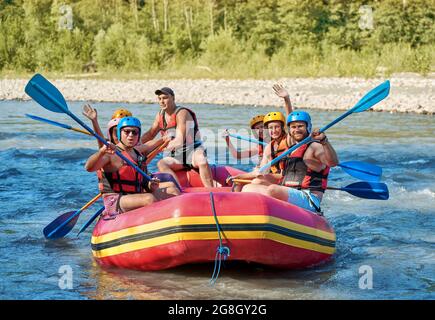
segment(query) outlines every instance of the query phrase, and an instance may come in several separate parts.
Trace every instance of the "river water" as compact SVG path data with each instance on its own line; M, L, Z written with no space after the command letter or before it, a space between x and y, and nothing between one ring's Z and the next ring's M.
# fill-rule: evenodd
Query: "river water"
M0 299L435 299L435 292L435 213L435 118L431 116L366 112L352 115L327 131L328 136L338 153L341 162L355 160L373 163L383 168L383 181L389 185L390 199L386 201L360 199L341 191L327 191L322 203L325 215L337 233L337 251L333 261L311 269L295 271L276 270L239 263L226 263L215 286L208 284L214 268L212 264L188 266L157 272L140 272L117 269L102 269L93 259L90 248L91 226L77 238L76 232L99 207L99 203L82 213L75 229L63 239L56 241L47 241L41 232L44 227L62 213L78 209L97 194L96 176L83 170L85 159L97 149L95 139L78 133L35 121L25 117L25 112L78 127L73 120L63 114L49 112L32 101L1 101L0 106L0 200L3 208L0 217ZM224 142L217 133L224 128L246 128L248 120L255 114L268 112L275 109L246 106L191 105L198 117L202 130L208 132L206 144L213 145L215 133L219 152L211 155L211 162L224 164L227 159ZM158 105L123 104L141 119L144 127L149 127L158 109ZM330 173L330 185L342 187L357 180L335 167ZM314 126L322 127L344 112L311 111ZM101 123L105 124L119 104L97 103ZM83 119L80 102L71 102L69 106L71 111ZM232 161L231 165L247 171L251 165ZM155 171L156 158L150 168Z

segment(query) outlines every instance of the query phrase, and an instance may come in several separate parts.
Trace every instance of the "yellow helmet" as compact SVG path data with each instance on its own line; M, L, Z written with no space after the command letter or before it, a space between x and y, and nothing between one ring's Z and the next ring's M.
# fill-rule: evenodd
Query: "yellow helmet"
M274 121L280 121L284 127L285 125L285 119L284 115L280 112L270 112L264 117L263 122L266 127L268 123Z
M112 118L112 119L117 118L121 118L129 116L130 118L132 115L133 114L129 111L121 108L122 109L118 109L113 113Z
M265 115L257 115L253 117L250 121L250 125L251 129L257 124L260 122L263 122L264 116Z

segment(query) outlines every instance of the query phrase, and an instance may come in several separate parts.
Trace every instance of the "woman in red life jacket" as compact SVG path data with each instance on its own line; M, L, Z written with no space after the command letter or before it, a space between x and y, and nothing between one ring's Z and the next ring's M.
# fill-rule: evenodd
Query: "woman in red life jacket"
M99 181L99 188L103 196L104 203L106 208L105 213L109 215L114 215L148 205L156 201L162 200L181 194L173 182L166 182L160 184L158 178L146 183L143 177L135 169L128 165L120 158L113 153L116 148L126 157L134 163L145 172L147 172L146 161L146 155L154 148L146 144L138 145L140 136L141 126L140 122L137 118L131 117L124 117L119 122L116 129L118 141L117 145L111 144L109 148L104 145L100 150L89 158L85 165L86 170L90 172L98 171Z
M289 131L288 135L293 145L301 141L311 134L315 141L300 147L283 159L282 178L279 184L263 185L257 185L251 184L244 187L242 192L257 192L271 196L278 199L292 203L298 206L314 212L320 212L320 203L327 186L327 180L330 168L335 166L339 163L337 155L324 133L319 133L318 128L311 133L311 119L308 113L303 111L293 111L286 120L289 127Z
M158 98L161 109L157 115L150 129L140 138L143 143L151 140L160 132L162 136L170 136L174 138L168 145L164 151L171 153L158 162L158 168L160 172L166 173L170 173L179 184L175 171L183 170L198 169L202 182L205 187L213 187L213 177L207 159L206 151L201 140L198 123L194 112L189 109L184 107L180 107L175 104L175 96L173 90L165 87L155 91Z

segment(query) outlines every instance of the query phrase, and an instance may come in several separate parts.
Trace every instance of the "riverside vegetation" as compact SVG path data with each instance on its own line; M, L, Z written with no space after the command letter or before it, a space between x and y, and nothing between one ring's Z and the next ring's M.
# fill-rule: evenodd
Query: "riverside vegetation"
M382 1L308 0L220 0L84 0L78 1L36 0L5 0L0 3L0 74L4 77L21 77L39 71L59 76L88 73L93 77L114 77L128 79L171 78L248 79L270 79L278 77L366 77L387 76L397 72L413 72L426 75L434 71L435 33L435 0L386 0Z

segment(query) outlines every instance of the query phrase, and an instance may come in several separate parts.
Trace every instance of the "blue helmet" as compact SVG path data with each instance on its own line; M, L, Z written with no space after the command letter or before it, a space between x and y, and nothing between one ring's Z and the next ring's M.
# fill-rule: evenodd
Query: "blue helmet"
M140 120L134 117L125 117L120 119L118 124L117 127L117 136L119 141L121 141L121 129L125 127L135 127L139 128L139 137L140 139L141 131L141 124Z
M308 133L310 133L312 128L311 119L310 114L304 111L294 111L288 115L287 120L287 124L288 126L291 122L298 121L302 121L306 123Z

